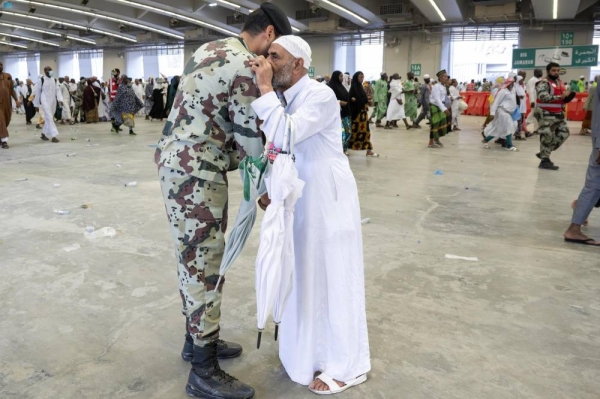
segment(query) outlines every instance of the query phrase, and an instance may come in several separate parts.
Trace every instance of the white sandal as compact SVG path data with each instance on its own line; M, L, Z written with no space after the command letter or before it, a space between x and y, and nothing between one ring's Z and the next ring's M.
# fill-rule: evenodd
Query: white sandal
M373 154L367 154L367 157L375 157L375 158L379 157L379 154L375 153L371 153Z
M354 386L364 383L367 379L367 374L362 375L353 380L346 382L344 386L340 387L332 378L325 374L321 373L315 378L320 380L326 384L330 389L326 391L318 391L313 389L309 387L310 391L318 395L328 395L340 393Z

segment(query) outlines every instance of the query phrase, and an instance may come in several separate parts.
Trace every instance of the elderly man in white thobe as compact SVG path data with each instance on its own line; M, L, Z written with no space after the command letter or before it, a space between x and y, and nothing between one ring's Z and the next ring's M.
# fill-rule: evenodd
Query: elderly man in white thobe
M34 106L39 109L40 113L43 114L44 123L41 138L43 140L50 140L54 143L58 143L59 141L57 137L59 133L54 121L54 115L56 110L57 102L62 104L63 99L58 82L54 77L53 71L51 67L48 66L44 68L44 75L40 77L34 89Z
M144 86L141 83L139 79L135 79L135 83L132 86L134 92L137 98L144 104L145 100ZM145 115L143 107L137 114L137 116L143 116Z
M70 109L71 97L68 76L61 82L59 81L60 92L65 104L62 109L62 115L61 124L69 123L69 124L73 125L74 123L71 116L71 107Z
M263 122L262 129L268 141L277 148L281 148L288 117L295 122L295 156L299 177L305 184L302 195L295 207L294 237L295 257L293 288L282 318L279 351L280 358L291 379L320 394L337 393L366 381L366 373L371 370L365 306L364 272L360 208L356 183L343 149L339 132L341 124L339 105L333 90L307 77L312 55L310 47L303 39L293 36L283 36L273 42L267 59L261 56L252 62L261 97L252 103L252 107ZM260 198L261 204L269 204L268 195Z

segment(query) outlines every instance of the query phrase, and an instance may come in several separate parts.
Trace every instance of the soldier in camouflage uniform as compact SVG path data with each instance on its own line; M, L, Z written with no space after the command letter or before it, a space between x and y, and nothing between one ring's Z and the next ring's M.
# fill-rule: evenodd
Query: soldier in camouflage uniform
M482 92L491 92L492 84L491 82L487 81L487 79L485 78L483 79L482 88Z
M187 331L182 357L192 362L186 392L191 396L201 398L248 399L254 397L254 389L221 371L217 358L231 358L241 355L242 349L240 345L219 340L223 279L215 291L225 244L224 238L228 219L228 187L227 172L237 169L239 163L246 155L259 156L264 150L263 134L259 129L260 123L250 104L260 95L254 82L250 61L258 55L266 55L271 44L278 36L292 34L288 19L280 9L271 3L264 3L248 16L240 37L233 37L206 43L199 48L185 67L168 120L163 130L155 155L162 190L178 263L179 285Z
M542 160L538 168L552 170L560 169L549 159L552 152L557 150L568 138L570 133L566 123L564 111L565 104L572 100L575 95L574 92L569 93L563 82L559 78L560 65L556 63L551 63L546 66L547 73L547 77L540 80L536 85L537 98L534 113L540 127L538 131L540 135L540 151L536 156Z
M82 77L77 85L77 90L75 96L73 96L74 102L74 107L73 116L74 123L79 123L79 117L82 123L85 121L85 113L82 108L83 98L83 92L85 88L86 81L84 77Z

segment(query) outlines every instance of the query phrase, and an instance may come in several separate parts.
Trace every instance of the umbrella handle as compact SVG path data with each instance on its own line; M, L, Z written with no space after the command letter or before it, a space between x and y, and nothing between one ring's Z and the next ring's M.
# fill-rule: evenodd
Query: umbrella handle
M257 349L260 349L261 340L262 336L262 331L260 331L258 332L257 343Z
M219 275L219 277L217 281L217 283L215 287L215 292L217 291L222 279L223 275Z

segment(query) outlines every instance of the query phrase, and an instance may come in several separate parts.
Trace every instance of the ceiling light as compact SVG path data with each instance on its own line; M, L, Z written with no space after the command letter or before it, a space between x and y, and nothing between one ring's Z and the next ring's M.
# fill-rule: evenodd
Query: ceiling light
M442 21L446 21L446 19L445 17L437 5L434 0L429 0L431 4L438 14L442 20Z
M126 20L105 15L97 12L93 12L76 9L69 7L35 1L21 0L14 0L12 1L23 3L29 3L41 6L46 7L88 16L95 18L103 19L127 25L135 26L143 29L181 40L185 39L184 34L173 33L136 22L131 22Z
M300 29L297 28L292 26L291 29L292 27L292 31L296 32L300 32Z
M239 8L242 6L233 3L226 0L218 0L219 2L224 4L227 5L228 5L235 8Z
M216 7L217 5L217 3L209 3L209 5L207 6L212 7Z
M557 19L558 17L558 0L554 0L553 3L553 19Z
M365 24L369 23L369 21L361 17L355 13L329 0L321 0L321 2L327 4L336 8L340 10Z
M179 20L185 21L199 25L201 25L209 28L215 30L234 36L239 35L236 32L225 29L213 24L205 22L201 20L194 18L187 17L182 14L178 16ZM151 6L146 5L141 3L137 3L129 0L117 0L121 3L127 4L135 7L144 9L152 11L160 14L172 16L174 12Z
M137 39L131 37L110 32L98 29L62 21L49 18L36 16L28 14L22 14L4 10L3 13L6 14L24 18L27 18L62 25L76 28L82 30L84 30L118 38L128 41L132 42L137 43Z
M27 49L27 46L25 45L15 43L4 41L0 41L0 44L4 44L4 45L16 47L20 48Z
M32 38L19 35L10 33L7 33L1 32L0 35L11 37L23 40L31 41L53 46L58 47L59 47L59 44L35 38Z
M51 35L58 37L62 37L66 35L64 35L50 30L43 29L30 27L22 25L18 25L10 23L0 22L0 26L4 26L19 29ZM70 35L65 36L69 39L82 42L89 44L96 44L95 40L89 39L85 39Z

